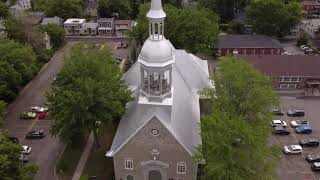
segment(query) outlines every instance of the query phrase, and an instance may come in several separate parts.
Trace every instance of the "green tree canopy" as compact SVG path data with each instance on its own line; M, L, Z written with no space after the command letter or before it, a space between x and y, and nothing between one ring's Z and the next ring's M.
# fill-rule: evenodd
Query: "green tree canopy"
M0 175L1 179L8 180L32 180L37 170L37 167L33 164L27 164L22 162L19 158L20 156L21 146L17 144L12 143L8 138L8 132L1 130L0 131Z
M129 0L99 0L98 3L98 9L97 7L98 15L101 17L110 17L114 14L112 13L118 13L120 19L121 18L129 18L131 14L131 6L129 2Z
M6 4L5 3L0 1L0 18L6 18L8 16L9 12L9 10Z
M0 55L1 53L0 60L0 99L4 100L8 102L14 98L15 98L17 92L20 87L24 85L33 78L37 70L36 57L31 47L26 45L22 45L11 40L2 39L0 45Z
M54 49L57 49L65 44L65 33L63 27L58 25L52 24L48 24L48 25L44 27L44 31L46 31L50 37L51 41L53 45Z
M204 8L216 13L220 16L221 20L221 21L225 23L230 21L234 18L235 10L236 9L241 9L245 7L250 1L251 0L198 0L198 4L199 8Z
M249 23L253 25L253 30L258 33L265 34L271 36L276 36L281 38L285 36L290 33L290 29L299 23L302 18L302 7L300 3L295 1L292 1L286 4L282 1L276 0L258 0L252 2L247 12L247 16L249 21Z
M100 50L95 49L85 50L80 45L73 49L71 56L67 63L57 77L57 79L52 92L48 94L48 105L52 116L54 120L51 130L52 134L60 137L60 139L66 142L74 142L80 135L80 137L89 130L93 130L96 138L97 120L103 127L114 121L119 119L126 110L126 105L131 99L131 92L121 78L121 74L112 57L110 50L105 48Z
M26 43L30 44L37 55L41 55L46 54L46 47L44 38L44 34L39 27L40 26L35 26L35 25L32 18L33 17L22 15L21 16L11 17L6 20L6 29L7 35L9 38L14 40L23 44Z
M6 103L4 101L0 100L0 127L2 124L4 119L4 115L6 110Z
M84 1L82 0L46 0L48 1L43 1L43 5L41 5L42 9L44 9L46 15L50 17L56 16L60 17L64 19L71 18L78 18L82 16L83 15Z
M234 57L223 57L220 61L217 67L215 75L213 78L215 88L211 88L203 90L203 95L209 99L209 108L212 112L201 119L201 129L202 145L200 149L202 156L206 163L204 179L224 179L228 180L237 179L274 179L274 174L275 160L279 157L275 148L268 145L268 139L270 131L269 123L271 116L270 109L279 103L277 97L272 90L270 79L256 70L250 65L245 62Z
M217 41L217 37L219 32L218 21L219 20L216 15L205 10L179 9L171 5L165 5L164 9L167 15L165 22L165 34L166 38L170 40L175 47L187 49L193 53L211 53ZM148 19L145 17L149 9L149 4L145 4L140 7L140 11L139 15L137 19L137 26L133 28L131 35L137 40L141 43L148 38L149 33L148 24Z

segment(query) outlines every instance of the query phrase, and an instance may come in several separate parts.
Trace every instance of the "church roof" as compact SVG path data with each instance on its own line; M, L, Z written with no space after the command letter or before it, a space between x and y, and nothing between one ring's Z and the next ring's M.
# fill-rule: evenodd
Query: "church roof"
M200 121L200 115L199 96L198 91L205 87L210 86L209 76L207 62L183 50L178 50L172 49L173 55L175 59L172 72L173 82L173 100L172 105L143 104L139 104L140 86L140 65L137 61L124 76L124 78L128 84L134 91L135 101L128 103L127 108L127 112L121 120L111 147L106 155L112 157L148 122L155 116L160 120L160 121L176 139L186 150L188 153L192 154L195 149L194 148L201 144L200 129L199 125ZM170 45L173 48L172 44L166 40Z

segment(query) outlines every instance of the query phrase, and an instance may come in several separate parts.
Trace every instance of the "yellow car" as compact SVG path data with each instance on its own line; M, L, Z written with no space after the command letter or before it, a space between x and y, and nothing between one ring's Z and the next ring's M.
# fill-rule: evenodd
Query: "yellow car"
M24 112L20 113L20 118L23 119L35 119L37 117L37 113L33 112L32 112L26 111L28 112Z

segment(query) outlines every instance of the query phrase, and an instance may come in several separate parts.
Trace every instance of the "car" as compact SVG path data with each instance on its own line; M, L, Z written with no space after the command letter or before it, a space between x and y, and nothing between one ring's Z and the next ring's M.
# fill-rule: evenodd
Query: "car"
M283 116L284 114L283 109L282 111L280 107L275 107L271 109L271 110L274 115Z
M44 132L44 130L42 129L38 131L34 130L28 132L26 136L27 139L41 139L45 137Z
M284 146L283 152L286 154L302 154L302 147L299 145L286 145L288 146Z
M30 106L30 111L33 112L39 113L43 112L47 112L48 110L48 108L47 107L37 106L32 106L31 108Z
M287 111L287 115L291 117L300 117L305 115L305 113L303 109L299 108L293 108L295 109L290 109Z
M313 162L312 166L311 164L311 169L314 171L320 171L320 162Z
M30 159L30 155L29 154L25 154L24 153L20 154L20 158L19 156L20 161L24 162L26 162L24 163L29 162Z
M26 145L22 146L22 148L21 153L24 154L30 154L32 149L30 146L27 146Z
M290 131L289 131L285 128L282 126L275 126L273 132L273 134L278 135L289 135L290 133Z
M122 43L121 42L117 44L117 49L118 49L122 48Z
M303 51L307 49L309 49L309 47L308 46L303 46L305 47L299 48Z
M302 45L298 47L301 49L309 46L303 45Z
M285 121L279 120L273 120L272 119L271 124L274 128L276 126L280 126L287 127L287 125Z
M303 125L309 125L309 121L305 120L294 120L290 122L290 125L293 127L297 127Z
M42 112L38 114L38 119L43 120L41 119L46 119L48 116L48 112Z
M310 138L312 139L301 139L299 142L299 143L301 146L312 147L319 146L319 140L314 138Z
M125 42L123 45L122 43L122 48L127 48L128 46L127 42L126 44Z
M23 119L35 119L37 117L37 113L28 111L20 113L20 118Z
M300 126L295 128L296 133L303 134L308 134L312 133L312 128L309 126Z
M7 138L10 139L8 140L16 144L19 144L19 139L16 137L11 137Z
M320 162L320 154L316 155L307 155L305 158L309 163L314 162Z

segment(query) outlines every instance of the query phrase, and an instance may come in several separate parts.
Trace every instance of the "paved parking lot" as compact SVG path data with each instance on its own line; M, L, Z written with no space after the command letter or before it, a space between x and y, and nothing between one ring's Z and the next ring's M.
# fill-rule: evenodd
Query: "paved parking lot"
M298 144L298 141L303 138L309 138L313 137L319 139L320 135L320 121L319 117L320 113L320 99L297 99L289 97L282 97L281 102L281 107L286 110L292 106L300 107L304 109L306 114L305 118L289 117L285 115L283 116L273 117L276 119L281 119L286 121L288 125L288 129L292 132L287 136L278 136L272 135L272 143L278 144L282 147L286 145L293 144ZM310 164L305 160L305 156L309 154L320 154L320 147L304 147L302 155L286 155L282 154L278 169L279 179L284 180L318 180L320 179L320 173L313 172L310 168L311 164ZM300 119L305 119L309 121L314 131L309 135L304 135L296 134L293 129L290 125L290 121Z

